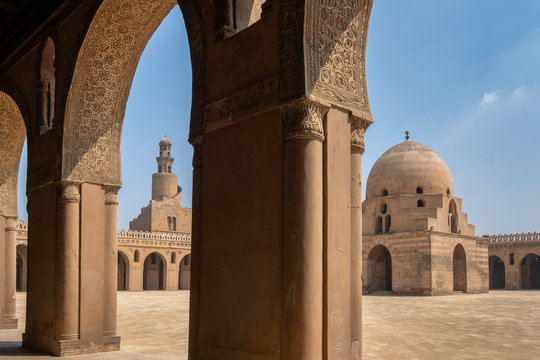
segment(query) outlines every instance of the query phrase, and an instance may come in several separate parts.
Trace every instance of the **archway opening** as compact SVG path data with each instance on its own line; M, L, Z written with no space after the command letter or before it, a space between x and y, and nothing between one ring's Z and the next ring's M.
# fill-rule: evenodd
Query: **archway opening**
M489 259L489 289L505 289L505 265L502 259L498 256L492 255Z
M382 245L377 245L369 252L368 259L368 276L367 278L368 282L367 286L368 292L379 291L392 291L392 272L391 255L388 249Z
M165 266L166 262L163 257L163 256L156 252L153 252L147 256L144 262L143 281L143 290L165 290L165 270L166 272Z
M181 290L189 290L190 288L190 282L191 258L191 254L186 254L181 260L179 264L178 285L178 289Z
M21 292L25 292L27 288L27 247L22 244L18 244L16 250L16 291Z
M523 259L520 264L521 284L521 289L540 289L540 256L533 253L528 253Z
M467 276L466 255L465 250L461 244L457 244L454 250L453 255L453 290L456 291L467 292Z
M129 261L126 255L122 252L118 250L118 257L117 280L117 290L121 291L125 290L129 290L128 276L129 272Z

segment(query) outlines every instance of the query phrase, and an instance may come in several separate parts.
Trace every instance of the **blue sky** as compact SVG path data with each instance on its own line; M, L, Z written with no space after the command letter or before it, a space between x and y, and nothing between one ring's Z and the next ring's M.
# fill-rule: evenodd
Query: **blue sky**
M370 103L375 122L366 133L367 150L364 156L364 184L374 162L388 148L404 140L404 130L409 129L412 140L423 143L438 152L447 163L453 175L455 194L463 199L463 209L469 216L469 222L476 225L478 235L499 233L538 231L540 227L540 42L540 2L527 0L505 1L495 0L487 1L471 0L443 1L423 0L391 1L375 0L370 24L367 54L367 74ZM126 111L122 139L122 159L123 187L120 193L119 228L127 228L129 223L149 201L151 194L151 174L155 171L159 140L166 134L172 141L175 160L172 170L179 175L179 182L184 190L184 205L191 207L191 173L192 147L187 143L191 97L191 72L187 39L180 10L176 6L153 36L143 54L134 79ZM19 213L25 219L24 175L25 162L23 158L19 186Z

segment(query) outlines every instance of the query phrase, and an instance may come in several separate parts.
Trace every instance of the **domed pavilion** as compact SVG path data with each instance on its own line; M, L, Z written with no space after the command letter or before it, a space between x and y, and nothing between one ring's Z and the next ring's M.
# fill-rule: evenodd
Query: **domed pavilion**
M443 159L434 151L425 145L409 140L407 135L407 140L390 148L376 161L369 175L366 190L366 199L363 203L363 279L364 293L387 290L402 294L433 295L451 294L455 292L480 293L487 292L489 287L487 242L484 238L476 237L474 225L468 224L467 215L462 212L462 199L455 197L451 173Z

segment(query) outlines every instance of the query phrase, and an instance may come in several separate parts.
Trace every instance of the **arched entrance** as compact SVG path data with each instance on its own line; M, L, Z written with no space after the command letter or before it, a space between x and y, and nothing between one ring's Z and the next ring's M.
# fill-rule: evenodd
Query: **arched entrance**
M368 275L367 279L368 281L367 288L369 292L374 291L392 291L392 273L391 256L389 251L384 245L376 245L370 252L368 256Z
M521 289L540 289L540 256L533 253L528 253L523 259L520 264L521 284Z
M453 290L458 291L467 292L467 278L466 255L465 250L461 244L457 244L454 250L453 255Z
M118 259L117 282L117 290L129 290L128 280L129 270L129 261L127 256L122 252L118 250Z
M181 290L189 290L190 288L190 281L191 259L191 254L186 254L181 260L179 264L178 283L178 289Z
M505 289L505 265L502 259L494 255L489 257L489 289Z
M163 256L157 252L153 252L147 256L144 262L143 285L143 290L165 290L165 286L166 262Z
M27 247L21 244L17 246L16 251L16 290L20 292L26 291L27 285L27 278L26 274L27 270Z

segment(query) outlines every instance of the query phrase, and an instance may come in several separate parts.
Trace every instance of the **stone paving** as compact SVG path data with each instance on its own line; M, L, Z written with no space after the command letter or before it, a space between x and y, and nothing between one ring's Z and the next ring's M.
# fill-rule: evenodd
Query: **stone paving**
M364 360L447 360L461 359L488 360L540 359L540 291L493 291L489 294L430 297L408 297L383 294L364 296ZM71 360L101 359L106 360L131 359L138 360L159 359L167 360L171 359L187 360L188 291L165 292L161 291L146 292L120 292L118 298L118 326L122 339L122 351L118 352L65 357ZM0 359L36 360L53 358L24 351L19 348L24 321L25 294L18 293L17 303L20 322L19 330L0 330Z

